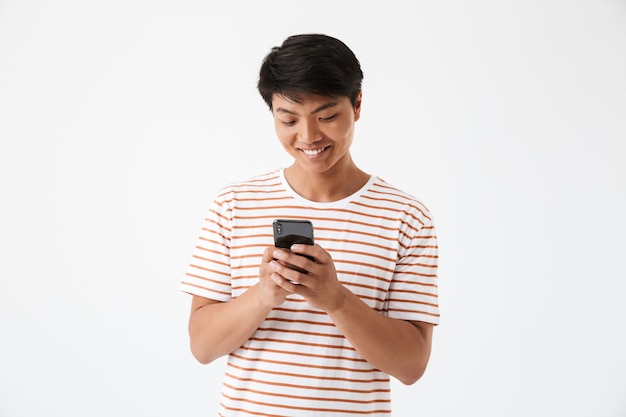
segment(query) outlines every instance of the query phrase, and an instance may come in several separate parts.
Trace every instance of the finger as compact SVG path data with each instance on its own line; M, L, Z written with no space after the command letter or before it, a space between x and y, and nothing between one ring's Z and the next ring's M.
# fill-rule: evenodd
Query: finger
M274 259L275 259L273 254L276 249L276 248L272 246L267 246L263 253L262 259L262 263L263 262L267 263Z
M278 274L281 278L289 280L294 277L289 276L294 272L289 266L285 264L280 260L272 260L269 264L270 268L274 273Z
M271 278L276 285L280 287L284 290L290 293L296 292L295 291L295 289L300 286L299 285L291 282L277 273L272 273Z
M302 274L308 274L309 269L311 266L311 261L307 259L304 256L288 251L284 252L279 252L274 254L276 259L282 266L291 270L296 271ZM291 278L291 274L290 276L287 278Z
M278 276L284 280L296 285L302 284L306 279L308 272L305 270L291 264L283 263L285 261L278 260L270 262L270 269L274 271ZM301 256L296 255L297 257Z
M326 256L328 256L326 251L318 244L313 245L301 244L293 244L290 249L292 252L306 257L314 262L323 263Z

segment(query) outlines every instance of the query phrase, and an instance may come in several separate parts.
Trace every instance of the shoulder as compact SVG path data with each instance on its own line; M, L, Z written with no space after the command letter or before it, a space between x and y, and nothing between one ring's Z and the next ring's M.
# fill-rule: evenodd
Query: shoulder
M377 201L380 205L398 212L403 217L409 217L414 219L423 225L432 223L433 217L429 209L421 200L397 187L387 182L378 176L368 191L367 195L372 199Z
M219 190L216 197L216 201L221 202L230 201L245 197L262 196L263 194L278 190L282 190L283 188L279 170L275 170L270 172L262 174L243 180L227 184Z

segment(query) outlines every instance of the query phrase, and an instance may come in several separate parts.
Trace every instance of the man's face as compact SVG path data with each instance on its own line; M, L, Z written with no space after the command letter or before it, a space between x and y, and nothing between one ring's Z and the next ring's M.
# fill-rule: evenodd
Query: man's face
M361 94L354 108L348 97L333 98L311 94L301 94L299 103L289 100L282 96L274 95L272 101L276 132L281 143L287 152L295 159L294 168L301 169L310 174L319 174L331 172L341 173L342 168L346 168L348 163L352 164L349 151L353 138L355 121L359 119L360 113Z

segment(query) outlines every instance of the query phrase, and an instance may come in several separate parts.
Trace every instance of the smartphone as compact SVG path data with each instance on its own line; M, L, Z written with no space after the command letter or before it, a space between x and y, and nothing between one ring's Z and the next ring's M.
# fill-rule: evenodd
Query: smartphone
M274 242L276 247L289 249L294 244L305 244L314 245L313 228L311 221L307 220L279 219L275 219L273 223Z
M279 219L273 220L273 231L275 246L279 248L284 248L289 249L294 244L302 244L313 245L314 243L313 232L313 226L310 220ZM303 273L307 273L308 272L289 264L291 268ZM300 255L306 257L314 262L314 258L306 255Z

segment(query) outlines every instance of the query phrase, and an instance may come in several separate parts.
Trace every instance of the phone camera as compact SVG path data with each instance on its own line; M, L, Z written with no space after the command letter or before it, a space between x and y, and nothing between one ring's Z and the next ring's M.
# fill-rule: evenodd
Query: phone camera
M281 223L277 223L276 226L276 230L277 234L282 234L282 225Z

